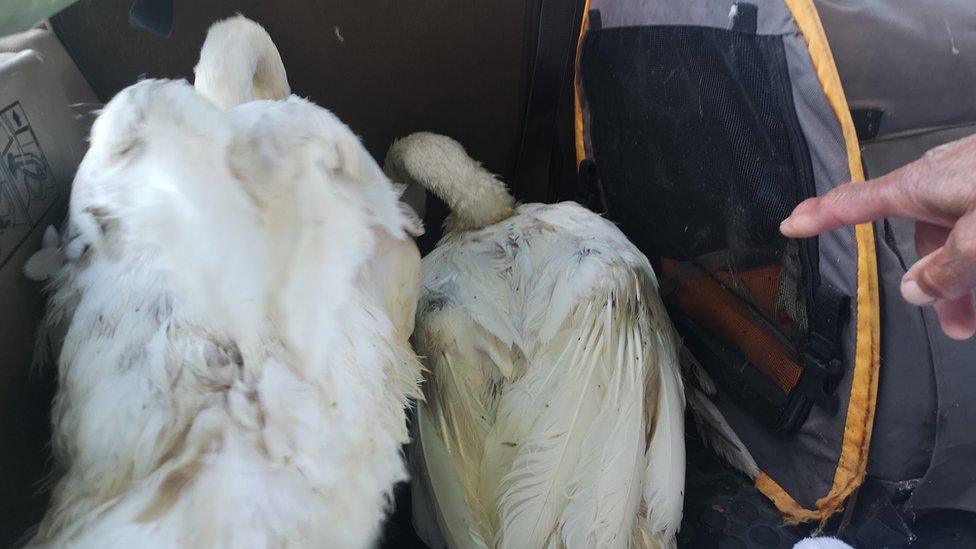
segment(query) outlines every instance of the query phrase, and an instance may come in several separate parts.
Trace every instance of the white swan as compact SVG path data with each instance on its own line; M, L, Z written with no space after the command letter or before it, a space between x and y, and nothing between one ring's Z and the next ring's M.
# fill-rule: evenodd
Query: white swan
M231 109L255 100L284 100L291 94L285 69L276 46L267 32L261 25L241 15L215 22L209 29L200 53L200 57L195 69L194 89L220 108ZM377 231L378 252L370 267L370 276L375 279L387 305L387 311L395 320L402 343L406 345L413 328L416 292L420 277L419 252L413 241L389 237L384 231ZM413 237L423 234L422 222L412 207L403 203L402 214L410 218L409 231ZM397 188L402 195L407 189Z
M221 112L183 82L144 81L123 91L107 105L93 127L90 149L78 171L71 198L72 233L87 247L56 276L50 308L70 312L70 326L59 361L60 386L55 407L55 449L61 469L49 511L30 545L85 547L366 547L375 539L394 483L406 477L399 446L407 440L404 408L417 391L419 365L405 342L417 286L409 277L413 255L393 254L407 277L390 276L384 242L407 242L416 225L398 202L398 194L350 130L328 112L300 99L252 103Z
M419 355L426 357L430 375L425 391L430 418L452 457L468 507L472 538L461 545L530 548L557 547L671 547L680 523L684 480L684 397L679 366L679 342L658 296L656 278L647 260L612 223L573 203L516 205L502 184L470 158L459 144L441 135L414 134L394 144L385 167L392 178L412 178L443 198L451 208L445 237L423 262L423 281L414 337Z

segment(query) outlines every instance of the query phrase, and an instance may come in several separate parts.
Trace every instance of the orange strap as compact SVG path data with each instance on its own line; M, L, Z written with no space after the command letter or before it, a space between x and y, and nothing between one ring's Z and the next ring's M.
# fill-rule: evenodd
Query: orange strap
M796 386L803 372L794 355L788 348L756 320L756 314L727 288L735 287L731 277L727 272L717 271L713 273L725 287L709 277L699 276L684 281L677 286L670 297L682 311L707 331L718 336L725 344L741 351L744 356L787 394ZM780 265L773 264L738 272L737 279L762 310L771 315L774 310L780 270ZM667 273L677 264L673 261L662 259L661 269L663 274ZM793 328L790 320L787 326L782 326L788 331Z

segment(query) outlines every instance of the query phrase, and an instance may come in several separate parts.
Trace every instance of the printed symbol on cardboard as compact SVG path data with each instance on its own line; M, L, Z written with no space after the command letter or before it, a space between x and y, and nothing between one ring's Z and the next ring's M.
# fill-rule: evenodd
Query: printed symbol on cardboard
M61 197L60 188L53 179L48 163L21 104L16 102L0 110L0 269L5 264L34 228L43 220L50 209L56 205Z

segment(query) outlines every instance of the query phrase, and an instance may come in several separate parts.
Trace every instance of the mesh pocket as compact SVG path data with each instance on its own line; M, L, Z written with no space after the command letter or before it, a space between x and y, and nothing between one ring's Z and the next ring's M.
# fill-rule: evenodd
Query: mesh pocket
M791 87L781 38L722 29L682 26L616 28L589 32L583 47L580 69L589 115L589 134L610 215L658 267L666 300L688 344L710 371L717 374L748 409L760 410L767 424L780 426L807 367L803 354L808 340L819 277L816 240L791 241L781 236L778 225L799 201L815 193L809 153L793 107Z

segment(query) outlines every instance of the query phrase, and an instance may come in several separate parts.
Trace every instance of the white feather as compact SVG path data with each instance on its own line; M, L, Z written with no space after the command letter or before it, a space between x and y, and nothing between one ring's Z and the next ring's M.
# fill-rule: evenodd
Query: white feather
M686 346L682 346L679 356L684 379L700 389L706 395L710 397L719 393L714 381L690 350Z
M727 463L754 480L760 473L758 466L745 445L734 431L716 405L712 402L712 398L719 393L716 384L687 347L682 347L680 357L685 382L685 393L688 405L696 424L697 430L704 444Z
M512 414L525 414L532 418L531 427L514 441L517 447L515 458L497 488L496 504L498 508L496 545L500 547L541 547L560 537L557 529L559 517L566 506L573 474L582 457L583 444L602 406L600 382L606 383L601 358L604 338L609 337L598 321L601 310L586 306L580 324L585 331L570 330L562 347L555 341L555 349L572 351L561 352L563 359L532 362L518 389L544 405L526 408L524 399L514 399L503 403L504 411L497 420L504 423Z
M823 536L825 537L812 537L801 540L794 545L794 549L853 549L850 545L836 538Z
M71 323L59 361L60 386L55 406L55 449L61 470L50 508L31 545L85 547L366 547L376 538L394 483L407 477L400 450L407 437L404 408L416 393L420 367L403 337L410 327L399 307L416 295L417 254L405 231L412 223L397 204L398 193L347 128L328 112L302 100L256 103L220 112L182 82L144 81L120 93L108 104L93 127L91 147L78 172L71 200L72 228L88 247L56 277L51 319L70 310ZM390 268L406 273L404 280L373 270Z
M629 322L639 311L618 311L619 316L607 332L616 335L618 345L605 359L617 365L609 382L607 401L594 423L582 450L583 457L570 488L570 501L561 518L561 526L567 547L628 547L637 517L633 510L640 508L644 478L644 421L641 403L644 392L644 362L647 358L640 344L640 335L634 322ZM593 531L592 524L604 524L605 528Z
M64 263L65 259L61 244L61 239L55 227L48 225L42 238L42 247L25 262L24 273L28 279L36 281L47 281L56 275Z
M496 547L611 547L671 545L680 522L684 474L683 399L676 338L657 294L656 280L648 262L611 223L572 203L515 207L505 188L465 154L463 147L442 136L419 134L400 140L388 156L387 172L418 181L447 201L453 210L446 236L423 262L422 299L418 308L415 342L430 368L430 381L426 388L429 410L454 461L480 539L491 540Z
M730 465L754 480L760 473L758 466L745 445L732 429L719 410L706 394L694 387L688 386L686 392L689 407L695 420L697 429L703 440L704 444Z
M663 546L675 545L674 536L679 529L683 502L685 458L683 418L684 410L684 394L676 356L664 357L664 361L673 361L670 365L659 369L656 391L650 390L648 396L649 401L656 392L657 401L651 423L654 427L647 452L647 463L645 472L644 499L647 509L647 525L653 539Z

